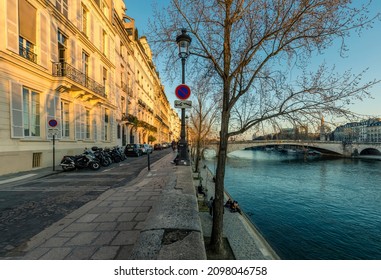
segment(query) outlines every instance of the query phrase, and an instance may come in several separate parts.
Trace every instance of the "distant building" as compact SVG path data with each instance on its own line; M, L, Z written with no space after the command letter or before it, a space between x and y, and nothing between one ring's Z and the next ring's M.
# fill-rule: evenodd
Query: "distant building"
M367 143L381 142L381 119L375 118L374 119L370 119L359 122L352 122L338 127L334 130L333 135L334 141L353 142L369 142Z

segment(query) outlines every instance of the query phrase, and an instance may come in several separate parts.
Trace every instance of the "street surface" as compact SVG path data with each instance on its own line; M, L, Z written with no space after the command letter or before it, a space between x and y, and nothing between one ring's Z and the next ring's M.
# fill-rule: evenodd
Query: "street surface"
M122 186L136 177L148 164L147 155L138 158L128 157L125 161L113 164L108 167L103 167L97 171L93 171L88 169L56 173L40 178L29 178L0 185L0 257L4 257L11 251L47 227L88 202L95 199L108 189ZM150 160L151 164L173 151L170 149L159 151L154 151L150 156Z

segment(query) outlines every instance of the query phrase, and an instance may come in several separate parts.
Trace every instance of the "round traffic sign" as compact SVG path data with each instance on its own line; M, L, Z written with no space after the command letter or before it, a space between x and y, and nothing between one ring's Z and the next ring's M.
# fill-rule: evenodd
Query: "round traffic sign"
M186 85L184 84L180 84L180 85L176 87L175 93L178 98L182 100L185 100L189 98L191 93L191 92L190 88Z
M58 124L57 120L53 119L51 119L51 121L50 119L48 123L50 127L56 127Z

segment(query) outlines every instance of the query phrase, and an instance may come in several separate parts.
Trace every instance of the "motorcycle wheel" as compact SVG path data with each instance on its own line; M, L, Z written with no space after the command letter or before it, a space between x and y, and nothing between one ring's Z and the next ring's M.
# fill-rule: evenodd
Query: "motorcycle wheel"
M75 170L75 167L63 166L61 166L64 171L71 171Z
M89 165L90 169L95 170L101 169L100 168L101 166L99 162L90 162Z
M121 157L119 156L114 156L114 162L117 163L121 162Z
M101 162L100 162L103 167L105 167L109 166L112 162L107 158L105 158L101 159Z

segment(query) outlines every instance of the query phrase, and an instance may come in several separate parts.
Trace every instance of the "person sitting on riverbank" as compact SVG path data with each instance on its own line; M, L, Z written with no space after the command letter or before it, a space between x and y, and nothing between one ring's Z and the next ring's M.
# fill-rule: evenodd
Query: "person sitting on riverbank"
M224 207L228 207L226 208L231 209L231 208L233 204L233 202L230 197L226 202L224 206Z
M197 188L198 188L198 194L202 194L205 198L206 196L206 191L204 187L203 187L201 183Z
M231 212L237 212L241 214L242 214L242 213L237 201L234 201L231 207Z

